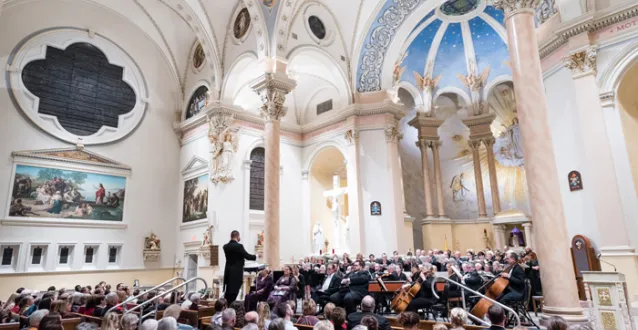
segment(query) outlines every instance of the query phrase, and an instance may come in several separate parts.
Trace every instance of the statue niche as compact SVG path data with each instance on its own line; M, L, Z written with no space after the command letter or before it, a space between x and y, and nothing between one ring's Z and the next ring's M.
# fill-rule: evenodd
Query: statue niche
M149 236L145 237L145 240L143 254L144 261L159 261L161 253L161 242L157 235L152 232Z

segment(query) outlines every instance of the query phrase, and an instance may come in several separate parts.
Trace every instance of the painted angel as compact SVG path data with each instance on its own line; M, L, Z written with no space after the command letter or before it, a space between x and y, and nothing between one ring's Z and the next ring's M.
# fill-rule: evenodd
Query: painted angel
M401 65L408 54L406 51L396 62L395 62L393 70L393 76L392 74L393 80L393 85L396 85L400 80L406 68L405 66L401 66Z
M423 93L423 101L425 108L425 113L431 113L434 109L434 92L442 76L440 75L434 78L426 74L423 76L416 72L413 72L417 84L417 88Z
M479 115L482 111L482 92L488 79L490 68L488 65L480 75L476 75L475 72L477 72L475 65L471 65L470 72L466 77L457 73L457 76L464 86L465 86L470 90L471 94L471 98L472 104L474 108L474 114Z

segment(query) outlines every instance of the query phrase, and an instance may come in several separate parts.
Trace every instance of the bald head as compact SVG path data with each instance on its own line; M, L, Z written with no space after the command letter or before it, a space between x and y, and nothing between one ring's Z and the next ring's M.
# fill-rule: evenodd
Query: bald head
M371 312L373 311L375 306L375 302L374 298L368 295L363 298L361 304L361 308L363 312Z
M248 323L258 323L259 319L259 317L258 313L254 311L249 311L251 312L246 313L244 317L245 321Z

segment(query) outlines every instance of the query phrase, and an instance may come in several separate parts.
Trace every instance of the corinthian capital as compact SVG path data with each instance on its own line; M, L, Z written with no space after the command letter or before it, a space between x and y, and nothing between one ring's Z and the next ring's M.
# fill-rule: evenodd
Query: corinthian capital
M498 9L503 10L507 16L509 16L520 10L529 9L534 10L539 1L540 0L494 0L494 6Z
M486 147L487 148L492 148L495 143L495 138L492 136L484 138L482 140Z
M479 139L475 139L477 140L469 140L468 143L470 147L473 151L479 150L479 149L481 145L481 140Z
M563 59L565 67L571 70L572 74L575 76L580 76L590 74L596 74L597 70L597 52L595 47L590 47L588 49L573 53Z
M280 73L265 73L253 81L250 85L253 90L261 97L263 104L261 108L261 114L265 119L266 121L279 120L286 114L286 109L284 105L286 95L296 86L296 82L284 74Z
M353 128L354 129L349 129L345 132L344 137L348 143L348 145L353 145L359 137L359 132L358 130Z
M400 141L403 137L403 134L397 126L393 125L391 126L387 126L384 130L387 143L388 142L396 142Z

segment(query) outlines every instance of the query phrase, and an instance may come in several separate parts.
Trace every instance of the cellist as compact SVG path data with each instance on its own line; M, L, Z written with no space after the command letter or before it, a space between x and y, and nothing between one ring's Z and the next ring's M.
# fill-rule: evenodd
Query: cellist
M421 282L421 288L418 294L412 300L407 306L406 311L416 312L417 314L419 309L430 308L436 301L433 295L432 290L432 281L434 280L434 276L435 268L430 264L424 264L420 266L421 270L419 276L416 280ZM411 284L405 284L403 287L404 289L409 290L413 283Z
M510 305L515 302L523 300L525 287L525 272L518 263L519 256L514 252L508 252L505 259L508 264L509 272L504 272L500 274L500 276L509 280L509 283L502 295L496 299L498 301L506 305Z

